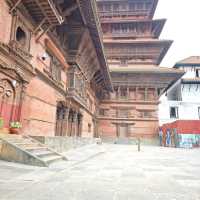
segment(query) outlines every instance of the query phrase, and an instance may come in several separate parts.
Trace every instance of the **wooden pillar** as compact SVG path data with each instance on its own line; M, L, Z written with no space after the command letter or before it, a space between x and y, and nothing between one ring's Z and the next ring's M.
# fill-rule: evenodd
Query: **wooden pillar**
M149 88L145 87L145 91L144 100L147 101L148 99L148 89Z
M73 117L73 113L71 109L70 109L69 113L68 122L68 136L72 136L72 127Z
M78 132L77 133L78 129L78 113L75 111L73 114L73 136L77 136Z
M158 88L156 86L155 91L155 100L158 100Z
M116 136L119 137L120 135L120 129L119 124L116 124L116 127L117 131Z
M136 87L135 98L136 101L138 98L138 87Z
M129 101L130 97L130 89L128 85L127 87L127 98Z
M65 110L63 122L62 129L62 136L66 136L68 132L68 127L69 113L69 108L66 107Z
M82 133L82 126L83 118L82 114L78 114L78 132L77 136L80 137L81 137Z
M120 92L121 90L119 85L118 88L118 96L117 94L118 97L116 98L120 99Z

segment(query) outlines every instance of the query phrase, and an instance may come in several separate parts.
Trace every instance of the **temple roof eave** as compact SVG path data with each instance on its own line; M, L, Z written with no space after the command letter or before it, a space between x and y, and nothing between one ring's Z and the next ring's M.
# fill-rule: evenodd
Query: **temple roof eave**
M196 67L194 66L199 67L200 65L200 56L191 56L187 58L180 61L175 64L174 68L185 67L193 66Z
M103 75L104 82L104 86L105 86L107 90L111 91L113 90L110 73L109 72L107 61L105 55L103 43L101 27L99 19L97 13L96 1L94 0L86 1L88 0L78 0L79 8L80 6L81 13L86 22L86 24L90 33L94 46L96 50L97 56L98 57L101 68L101 71Z
M137 73L146 73L155 74L160 73L158 74L163 73L167 74L165 73L172 74L180 74L181 76L185 74L184 70L181 70L172 68L164 67L160 67L156 65L154 65L147 67L144 65L138 65L134 66L130 66L121 68L122 67L110 67L110 72L113 73L127 73L129 74L134 73L132 74Z
M158 0L152 0L152 2L153 2L149 12L149 18L153 18L155 12L158 2ZM98 2L96 3L109 2L122 2L125 0L95 0ZM127 0L127 2L131 1L132 0Z
M155 13L156 8L158 3L158 0L154 0L152 8L150 14L150 18L154 18L153 17Z
M154 38L158 38L160 35L166 22L166 19L162 18L164 19L159 19L151 20L147 19L135 20L131 20L124 18L126 19L107 21L103 21L103 19L101 23L102 25L107 24L121 24L125 25L123 24L137 23L137 25L140 25L148 23L149 24L151 24L156 27L155 28L154 31L152 28L153 35L154 33ZM124 35L126 34L122 35L122 37L126 36ZM139 38L140 38L140 36L136 37ZM106 39L106 35L105 33L105 37ZM119 36L120 38L120 35Z
M159 52L156 60L154 64L159 65L164 57L168 51L173 42L172 40L166 40L150 39L133 40L121 40L119 41L107 40L108 39L104 40L104 44L106 45L110 44L117 45L121 46L123 44L127 44L135 48L138 44L138 47L142 45L152 45L152 49L153 47L153 45L159 45L160 47L160 52ZM106 56L109 57L109 54Z

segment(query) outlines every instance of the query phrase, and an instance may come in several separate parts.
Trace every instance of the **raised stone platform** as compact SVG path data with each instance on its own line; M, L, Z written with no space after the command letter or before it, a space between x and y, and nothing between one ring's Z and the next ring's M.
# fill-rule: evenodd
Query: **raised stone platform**
M46 167L53 163L57 162L58 161L67 161L66 157L58 153L54 150L34 139L28 136L21 135L7 134L0 134L0 159L13 162L17 162L30 165L41 166Z

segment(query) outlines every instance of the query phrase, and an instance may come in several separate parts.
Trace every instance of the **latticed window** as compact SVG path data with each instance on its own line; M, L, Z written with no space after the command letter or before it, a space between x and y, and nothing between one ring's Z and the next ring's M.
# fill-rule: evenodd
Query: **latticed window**
M120 98L123 99L127 99L128 98L128 94L126 89L121 89L120 92Z
M61 70L62 70L61 66L59 62L54 56L49 53L48 54L50 58L50 65L49 72L52 79L58 82L62 81L61 80Z
M118 117L128 117L129 115L129 110L125 109L121 109L119 110L118 111Z

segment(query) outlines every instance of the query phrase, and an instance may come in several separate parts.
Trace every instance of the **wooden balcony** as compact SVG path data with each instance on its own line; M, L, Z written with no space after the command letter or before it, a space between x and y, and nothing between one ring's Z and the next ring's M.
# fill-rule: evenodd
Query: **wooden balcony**
M53 25L57 25L63 23L63 18L61 14L57 8L52 0L28 0L24 1L20 0L11 0L12 4L12 6L10 10L11 13L18 5L23 4L28 11L30 15L34 18L35 21L39 23L43 22L44 24L44 19L47 21L45 22Z
M99 15L102 20L105 18L113 18L118 17L120 18L123 17L121 18L126 17L133 17L144 16L148 16L149 14L149 10L140 10L134 11L124 10L118 11L114 10L116 11L99 11Z
M79 104L86 108L88 108L87 101L86 97L85 97L75 88L69 87L71 88L68 88L66 97L69 99L71 99L75 101Z
M105 33L104 36L105 40L107 38L126 38L124 37L131 38L135 38L133 39L142 38L152 38L154 37L153 33L145 33L139 34L132 31L124 32L116 32L112 31L114 32Z

